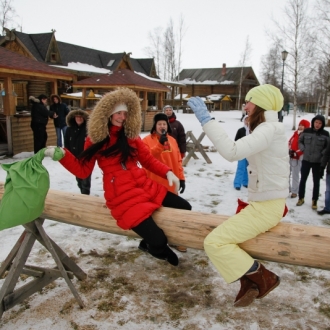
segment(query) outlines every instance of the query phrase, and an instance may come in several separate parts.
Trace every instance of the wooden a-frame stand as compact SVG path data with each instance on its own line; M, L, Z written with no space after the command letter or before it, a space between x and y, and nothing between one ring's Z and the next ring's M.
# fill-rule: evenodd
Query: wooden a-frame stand
M74 275L80 280L86 279L87 275L82 270L46 233L43 227L44 219L39 218L29 223L23 225L25 229L13 248L0 267L0 278L2 278L7 270L9 271L3 284L0 290L0 319L2 316L3 312L13 307L58 278L63 277L81 308L85 307L83 302L71 281ZM26 261L36 240L38 240L51 254L56 263L57 268L45 268L27 265ZM21 274L35 277L35 279L26 284L14 291L14 289Z

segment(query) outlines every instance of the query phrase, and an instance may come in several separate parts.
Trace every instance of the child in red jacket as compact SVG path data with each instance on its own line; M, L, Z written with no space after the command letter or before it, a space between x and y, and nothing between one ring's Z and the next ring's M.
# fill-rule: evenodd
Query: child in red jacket
M289 182L290 186L291 198L296 198L298 194L299 186L299 177L303 156L303 152L299 150L298 143L300 134L304 131L304 129L310 127L310 122L304 119L299 122L298 129L293 134L288 143L289 143L290 168L290 175Z

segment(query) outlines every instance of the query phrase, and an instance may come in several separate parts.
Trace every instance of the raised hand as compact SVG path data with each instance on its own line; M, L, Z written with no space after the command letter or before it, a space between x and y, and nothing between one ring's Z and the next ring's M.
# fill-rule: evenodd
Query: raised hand
M201 124L203 126L212 119L206 106L203 100L199 97L191 97L187 103L187 104L192 110L197 118Z

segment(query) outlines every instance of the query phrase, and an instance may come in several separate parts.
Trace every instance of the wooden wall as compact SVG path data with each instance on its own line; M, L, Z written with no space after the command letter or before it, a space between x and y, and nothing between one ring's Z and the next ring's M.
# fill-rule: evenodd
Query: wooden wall
M29 152L33 151L33 133L30 127L31 120L31 116L29 115L27 116L13 116L11 119L12 138L13 144L13 155L23 152ZM57 142L55 129L54 124L52 119L49 119L47 127L47 132L48 136L47 145L50 146L56 146Z
M151 129L153 125L153 119L156 114L162 112L160 111L142 111L142 129L141 127L142 132L149 132Z

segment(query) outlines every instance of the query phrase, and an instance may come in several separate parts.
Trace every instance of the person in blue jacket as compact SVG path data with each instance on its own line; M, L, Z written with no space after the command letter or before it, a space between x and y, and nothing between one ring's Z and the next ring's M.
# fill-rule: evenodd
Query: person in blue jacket
M234 182L234 187L236 190L240 190L241 186L248 187L248 174L247 170L248 162L246 158L245 158L241 160L238 160L236 173L235 175ZM239 140L239 139L248 135L249 133L248 118L247 114L243 120L244 126L239 129L238 130L235 137L235 141Z

